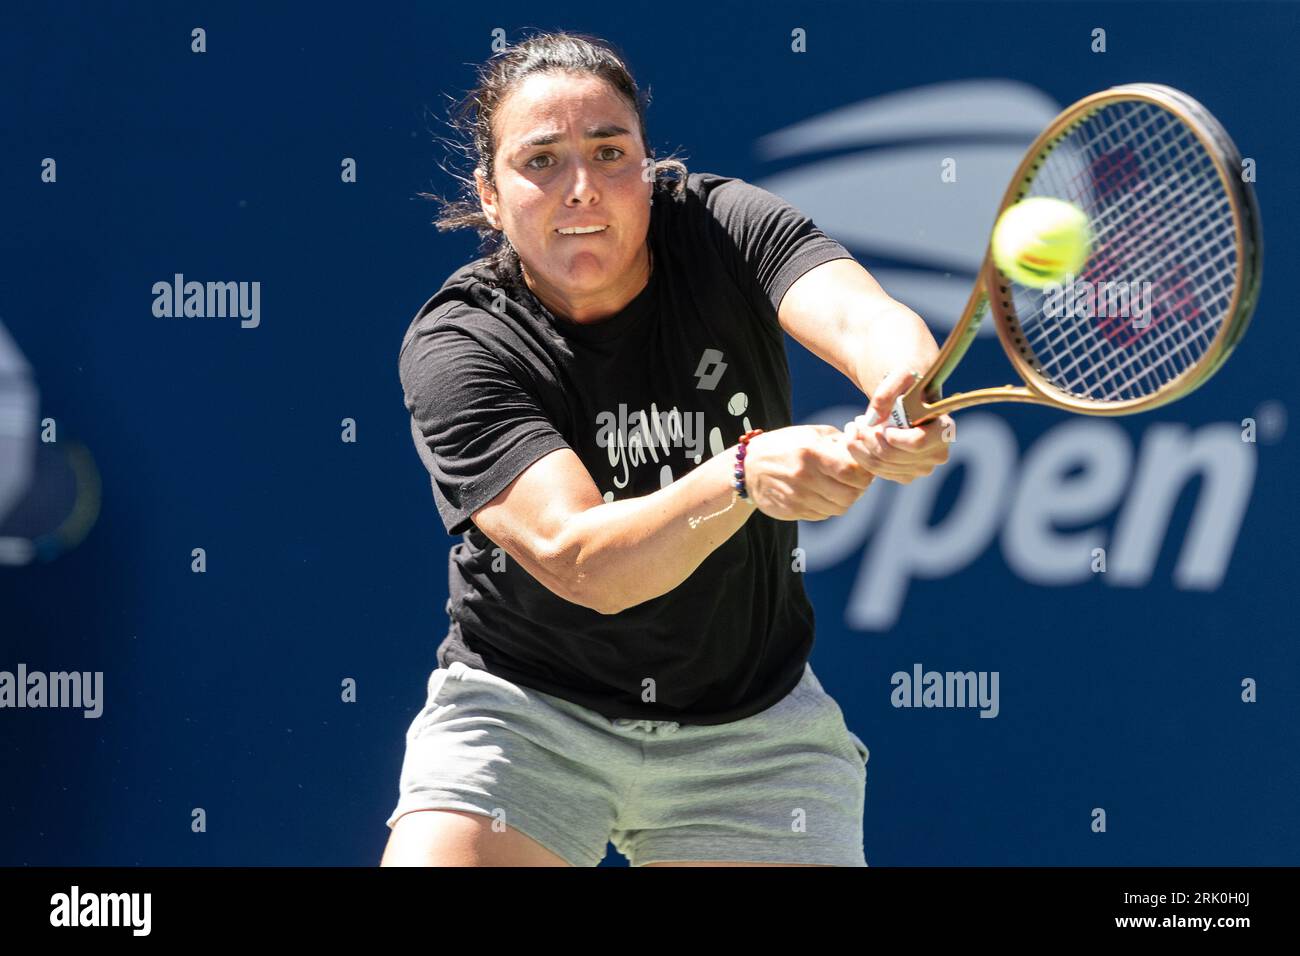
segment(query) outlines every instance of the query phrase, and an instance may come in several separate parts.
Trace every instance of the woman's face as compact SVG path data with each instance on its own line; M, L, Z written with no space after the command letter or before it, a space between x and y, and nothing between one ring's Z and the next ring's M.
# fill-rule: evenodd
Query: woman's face
M577 321L595 321L618 312L644 288L649 274L647 239L653 183L641 176L646 153L635 112L607 83L595 77L564 73L530 75L499 107L495 119L495 189L477 176L479 195L488 218L507 235L519 255L527 284L548 309ZM565 234L576 227L604 227L588 234Z

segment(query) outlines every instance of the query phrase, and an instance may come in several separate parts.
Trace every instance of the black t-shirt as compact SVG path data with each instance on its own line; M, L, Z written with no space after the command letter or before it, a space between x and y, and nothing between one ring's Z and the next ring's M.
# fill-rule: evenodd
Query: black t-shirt
M528 291L499 280L482 258L457 270L415 316L404 338L398 365L416 447L430 474L436 506L449 533L464 535L449 551L450 629L437 654L440 667L457 661L615 717L715 724L742 719L772 706L798 683L811 650L815 619L794 560L798 525L756 512L676 589L610 616L568 601L549 591L474 526L470 517L532 463L554 449L572 448L608 501L653 493L757 427L769 431L792 424L791 383L777 311L786 290L809 268L850 254L783 199L740 179L692 172L679 196L657 189L648 232L654 262L648 284L619 314L586 326L553 315ZM653 702L642 701L646 686L653 686Z

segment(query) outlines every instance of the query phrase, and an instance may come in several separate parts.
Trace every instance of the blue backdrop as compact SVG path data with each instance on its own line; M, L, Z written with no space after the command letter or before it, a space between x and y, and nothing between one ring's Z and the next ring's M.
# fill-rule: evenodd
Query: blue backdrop
M620 44L653 100L647 119L657 151L683 150L692 169L743 177L787 196L848 246L943 337L961 303L1014 158L1058 107L1117 82L1156 81L1188 91L1217 115L1256 167L1266 246L1262 302L1244 342L1218 377L1186 401L1137 418L1070 420L1052 410L1003 406L961 414L954 461L938 477L903 490L880 481L846 517L801 529L819 632L812 664L870 750L865 829L870 864L1288 864L1297 862L1297 658L1292 610L1298 510L1286 483L1297 462L1286 420L1296 334L1290 295L1300 243L1293 163L1300 146L1286 107L1300 78L1293 52L1300 12L1290 4L568 4L505 3L285 10L256 6L27 7L0 28L1 325L32 369L41 419L54 419L61 447L88 449L101 482L99 517L81 545L53 559L0 565L0 670L103 671L103 716L86 720L78 710L0 710L0 864L375 864L384 846L408 722L420 706L445 623L447 538L411 441L396 371L397 346L413 312L474 249L473 236L438 234L419 190L449 191L432 135L500 30L514 40L526 26L589 31ZM151 287L180 273L200 281L260 281L260 320L156 318ZM922 669L999 673L999 712L894 707L891 675ZM797 418L839 424L865 401L844 378L790 341ZM951 389L1012 381L996 339L980 338ZM1073 516L1040 513L1070 481L1091 488ZM1061 556L1108 548L1108 571L1077 573ZM958 182L940 187L939 162L955 157ZM206 30L207 53L190 52L193 28ZM192 549L206 549L207 573L191 572ZM1258 420L1257 442L1240 440L1244 418ZM357 182L341 182L340 163L356 159ZM206 811L207 832L191 832L193 809ZM356 442L340 441L343 419L356 421ZM45 159L56 160L57 182L41 181ZM339 699L350 677L358 699Z

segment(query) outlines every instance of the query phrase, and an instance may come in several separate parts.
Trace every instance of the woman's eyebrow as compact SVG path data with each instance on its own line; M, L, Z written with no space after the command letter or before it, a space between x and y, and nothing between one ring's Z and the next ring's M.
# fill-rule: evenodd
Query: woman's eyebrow
M598 139L613 138L619 136L630 135L630 130L615 124L604 124L586 128L584 135L586 139ZM556 143L561 139L561 133L557 131L548 131L534 136L523 143L517 148L516 152L520 152L534 147Z

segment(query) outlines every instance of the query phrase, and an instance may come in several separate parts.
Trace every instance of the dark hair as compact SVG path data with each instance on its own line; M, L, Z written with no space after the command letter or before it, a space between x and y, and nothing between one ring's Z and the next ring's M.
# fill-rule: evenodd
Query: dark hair
M450 151L461 154L471 167L467 174L440 167L463 186L462 197L449 200L427 192L418 195L439 203L442 209L433 222L440 231L474 228L483 239L480 250L502 284L523 285L518 255L505 233L492 228L481 206L473 174L477 170L487 182L495 185L493 169L496 147L494 123L499 106L516 87L532 74L562 72L593 75L607 82L635 111L647 158L654 159L646 131L645 110L651 98L640 91L621 55L610 43L593 36L565 32L539 33L496 53L479 69L477 85L450 111L448 123L457 138L443 141ZM674 155L654 161L654 195L676 200L682 195L688 173L686 165Z

